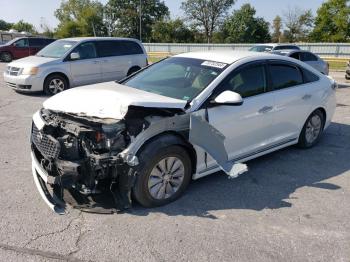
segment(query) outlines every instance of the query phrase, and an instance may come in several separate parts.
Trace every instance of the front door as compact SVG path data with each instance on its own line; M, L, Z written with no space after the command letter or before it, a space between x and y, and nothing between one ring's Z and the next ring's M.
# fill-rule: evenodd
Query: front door
M29 46L27 38L24 38L17 41L13 44L13 54L15 59L18 59L29 56L30 54Z
M78 86L92 84L97 83L102 81L101 62L97 56L94 42L85 42L76 47L71 53L76 53L79 55L79 59L74 60L70 60L69 57L67 62L70 63L71 76L73 80L73 85Z
M225 146L230 160L238 161L267 148L270 144L271 135L270 128L273 121L272 113L274 106L274 99L268 91L267 71L265 63L261 62L247 65L236 70L227 77L217 89L214 93L218 94L226 90L230 90L239 93L244 100L243 104L239 106L222 105L208 108L208 122L217 129L226 137L225 142ZM212 163L208 163L208 167L216 164L212 159Z

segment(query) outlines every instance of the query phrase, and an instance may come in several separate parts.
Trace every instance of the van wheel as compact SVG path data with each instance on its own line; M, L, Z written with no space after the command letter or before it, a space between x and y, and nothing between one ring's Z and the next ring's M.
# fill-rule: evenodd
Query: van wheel
M12 53L6 52L2 52L0 55L0 60L1 60L8 63L12 61L13 59L12 55L10 54Z
M68 83L66 79L62 76L57 74L55 74L46 78L44 82L44 90L45 94L52 96L53 95L63 91L67 89L68 87Z
M129 76L138 71L142 68L139 67L134 67L130 68L127 74L127 76Z
M153 144L151 147L145 148L140 155L139 159L140 163L137 169L132 171L136 173L136 181L133 190L133 196L135 200L145 207L153 207L165 205L179 198L188 186L191 178L191 160L186 150L180 146L175 145L164 147L158 147Z
M298 146L302 148L310 148L314 146L319 140L323 131L325 121L323 113L319 110L315 110L309 117L304 125L304 126L300 135L299 140Z

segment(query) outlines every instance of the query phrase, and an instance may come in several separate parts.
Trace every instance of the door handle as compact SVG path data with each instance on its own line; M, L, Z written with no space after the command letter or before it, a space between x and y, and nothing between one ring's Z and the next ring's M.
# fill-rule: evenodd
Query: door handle
M264 114L269 112L274 108L271 106L266 106L262 108L259 110L259 112L260 114Z
M308 100L313 96L310 94L306 94L301 98L304 100Z

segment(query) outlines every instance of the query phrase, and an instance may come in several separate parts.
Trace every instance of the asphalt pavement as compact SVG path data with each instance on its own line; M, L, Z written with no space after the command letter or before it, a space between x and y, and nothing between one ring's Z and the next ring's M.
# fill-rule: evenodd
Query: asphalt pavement
M173 204L149 210L135 204L131 213L108 215L82 213L71 209L68 214L60 216L52 212L45 204L37 191L32 178L29 139L32 114L39 109L46 98L43 94L27 95L19 94L6 87L0 75L0 244L0 261L304 261L349 261L350 255L350 85L344 78L344 73L335 72L331 73L340 83L337 93L338 105L332 124L316 147L306 150L291 147L248 162L249 172L236 179L230 180L224 173L220 172L191 183L184 196ZM0 73L4 70L5 64L0 62Z

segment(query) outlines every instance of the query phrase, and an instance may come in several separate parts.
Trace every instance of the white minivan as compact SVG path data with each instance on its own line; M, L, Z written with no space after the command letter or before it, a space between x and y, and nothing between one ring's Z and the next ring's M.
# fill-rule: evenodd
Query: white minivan
M135 39L125 38L95 37L86 37L82 38L70 38L58 40L47 46L34 56L27 57L10 63L4 73L4 79L7 85L17 91L29 92L34 91L44 91L47 95L52 95L72 87L116 80L119 80L139 70L147 65L147 55L142 43Z

